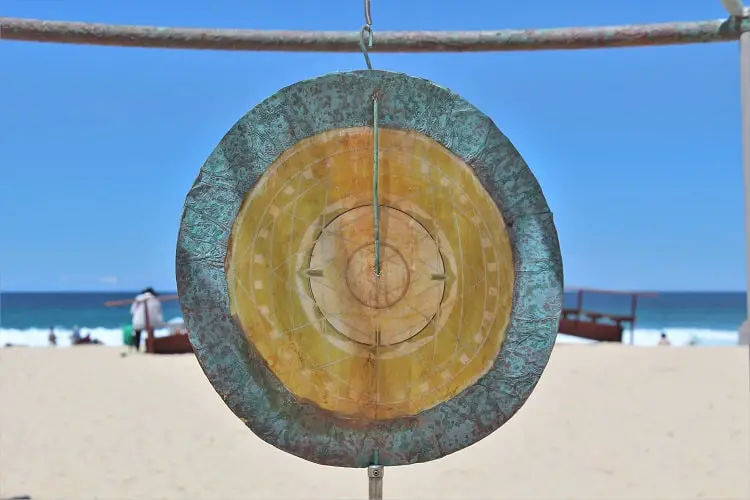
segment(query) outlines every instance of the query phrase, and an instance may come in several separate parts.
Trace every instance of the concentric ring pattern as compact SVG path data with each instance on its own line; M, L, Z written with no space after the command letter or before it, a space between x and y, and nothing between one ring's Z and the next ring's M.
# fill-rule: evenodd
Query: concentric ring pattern
M383 130L379 137L382 273L377 277L374 268L372 129L364 127L330 130L303 140L284 152L250 191L233 225L227 269L232 313L272 371L294 395L342 416L381 419L417 414L465 390L487 372L497 356L509 321L513 283L513 256L501 214L470 168L437 142L414 131Z
M206 162L187 199L178 242L177 277L183 312L200 365L228 406L261 438L284 450L317 463L351 467L366 467L375 459L388 466L432 460L472 444L502 425L525 401L545 367L555 338L562 297L562 268L553 220L535 179L515 149L487 117L454 94L427 81L395 73L366 71L330 75L289 86L253 109L232 128ZM374 274L372 94L382 94L380 122L380 277Z

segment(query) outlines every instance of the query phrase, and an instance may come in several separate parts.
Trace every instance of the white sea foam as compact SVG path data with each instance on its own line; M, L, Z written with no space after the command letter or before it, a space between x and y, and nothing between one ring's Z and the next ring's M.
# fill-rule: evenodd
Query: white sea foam
M0 332L0 349L8 344L15 346L42 347L48 345L49 330L37 328L23 329L8 329L2 328ZM122 346L123 334L122 329L117 329L98 327L89 328L80 327L80 336L90 335L92 339L100 340L104 345L113 346ZM71 329L55 329L58 347L70 347L72 331ZM155 330L155 336L159 337L169 335L171 327L182 325L183 319L178 317L168 321L166 327Z
M704 346L736 345L738 341L738 331L691 328L640 329L636 328L633 335L633 344L639 346L647 346L658 345L661 332L665 332L672 345L679 346L695 345ZM557 343L591 343L592 341L562 334L558 334ZM631 344L631 336L630 331L626 330L623 335L623 343Z
M722 330L679 328L667 328L662 330L658 329L636 329L634 333L634 344L640 346L648 346L657 345L661 332L665 332L673 345L679 346L690 345L708 346L713 345L736 345L738 341L738 333L734 331ZM0 329L0 348L9 343L16 346L27 346L40 347L48 345L48 337L49 331L45 329ZM122 346L122 330L102 327L88 328L83 327L80 335L88 335L110 346ZM59 347L65 347L70 346L70 340L71 330L59 329L56 333ZM558 334L557 343L591 343L591 341L563 334ZM156 336L169 335L169 327L160 329L155 332ZM623 343L630 344L630 333L626 331L623 338ZM182 322L182 318L170 319L169 324L174 325Z

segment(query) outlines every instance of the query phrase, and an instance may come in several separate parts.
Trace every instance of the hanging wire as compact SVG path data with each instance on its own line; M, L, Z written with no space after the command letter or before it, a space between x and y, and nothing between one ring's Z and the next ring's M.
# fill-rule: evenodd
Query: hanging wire
M373 42L372 20L371 11L370 0L364 0L365 25L361 28L360 35L360 47L365 59L366 64L368 69L373 69L369 55L369 48L372 48Z
M366 25L371 26L372 24L371 7L370 0L364 0L364 4L365 20Z

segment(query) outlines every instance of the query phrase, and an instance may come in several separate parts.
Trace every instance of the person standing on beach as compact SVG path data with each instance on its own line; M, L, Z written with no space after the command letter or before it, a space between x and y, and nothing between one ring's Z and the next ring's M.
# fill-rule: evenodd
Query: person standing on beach
M138 352L140 348L141 333L145 330L153 337L154 328L163 324L163 316L162 307L157 294L152 287L143 290L140 294L136 296L131 307L131 311L133 335L133 347Z
M50 327L50 331L48 337L48 341L50 346L53 347L57 345L57 337L54 331L54 327Z
M70 338L71 342L71 345L76 345L80 343L81 338L80 331L79 327L76 324L73 328L73 331Z

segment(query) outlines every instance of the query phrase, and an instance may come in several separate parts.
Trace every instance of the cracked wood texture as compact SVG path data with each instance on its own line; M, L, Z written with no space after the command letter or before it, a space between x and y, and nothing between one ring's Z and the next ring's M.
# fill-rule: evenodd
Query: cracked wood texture
M183 312L200 365L229 408L266 442L317 464L364 468L375 461L388 466L430 461L468 446L500 427L521 407L540 377L554 344L562 301L562 265L552 217L537 182L515 148L489 118L455 94L428 81L381 70L326 75L285 88L250 111L225 136L204 165L186 201L177 248L177 278ZM373 273L372 140L372 94L382 94L380 110L381 276Z

